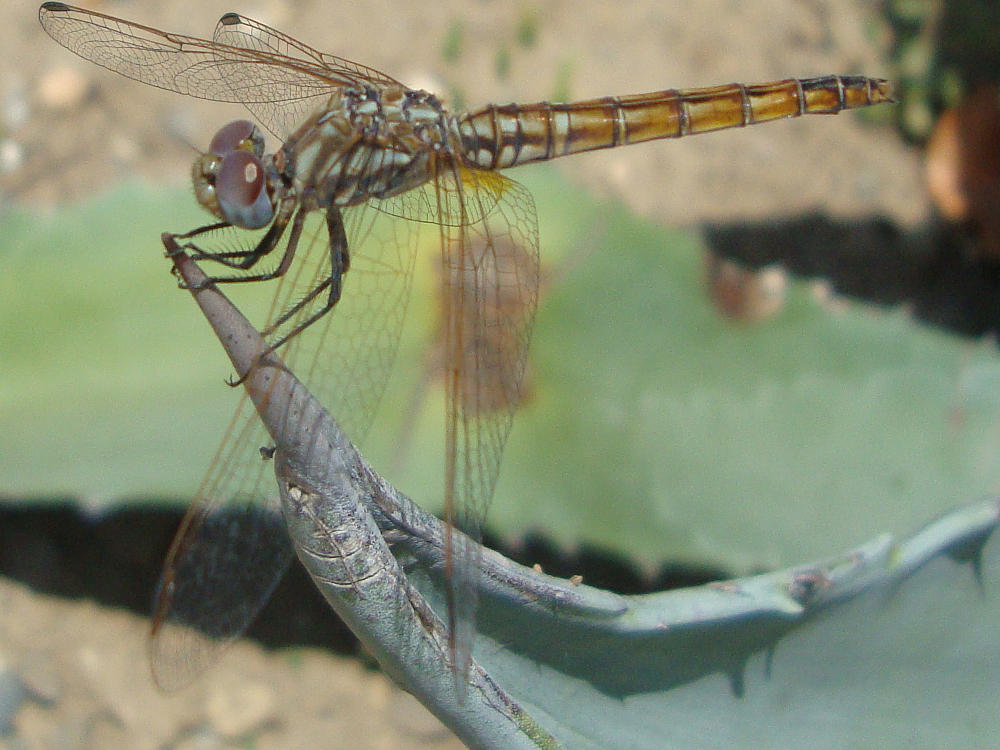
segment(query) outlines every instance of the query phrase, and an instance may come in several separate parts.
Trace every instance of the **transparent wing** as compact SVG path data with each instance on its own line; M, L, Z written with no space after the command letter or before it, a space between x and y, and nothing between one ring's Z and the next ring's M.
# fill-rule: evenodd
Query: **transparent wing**
M167 690L187 685L216 660L225 646L245 631L277 585L293 554L282 520L273 467L266 456L271 441L248 399L244 397L195 503L190 508L166 562L158 593L150 641L151 664L158 683ZM352 256L340 302L332 311L282 347L281 356L335 416L351 438L360 442L370 426L392 369L412 285L414 257L422 223L384 220L379 212L362 205L346 212L345 223ZM291 270L277 284L269 320L277 319L330 277L329 241L320 211L311 219ZM321 302L318 298L298 310L288 325L307 319ZM253 242L252 234L227 231L221 242Z
M165 32L96 12L49 1L39 9L40 24L55 41L81 57L136 81L193 97L245 104L278 138L287 135L288 128L300 123L285 112L298 116L313 109L329 98L335 89L365 81L392 82L391 78L374 70L313 50L266 26L232 13L222 17L216 31L217 42Z
M363 443L387 385L396 356L410 298L417 249L428 226L417 222L391 220L372 206L385 200L346 209L344 219L350 251L350 268L344 277L342 297L333 310L293 338L279 353L328 410L354 442ZM312 317L327 300L310 294L329 278L330 264L325 243L314 243L306 262L297 261L281 281L282 285L270 319L285 318L284 311L296 306L300 309L280 327L268 332L268 340L277 341ZM389 201L406 204L417 189ZM325 227L317 227L317 233L326 238Z
M442 175L436 182L389 200L351 209L344 215L352 260L337 307L284 345L282 355L356 442L364 439L391 373L410 296L416 250L423 238L442 242L447 404L446 520L469 535L448 534L449 615L457 677L467 674L475 625L476 575L483 522L500 466L501 453L521 394L538 289L537 229L532 199L525 189L499 174L462 171ZM270 441L248 401L244 399L195 504L190 509L166 564L158 599L150 645L154 674L163 688L186 685L216 660L223 647L245 631L278 582L292 555L280 518L272 465L263 456ZM323 300L314 296L306 306L299 303L330 278L329 241L318 213L291 270L279 281L269 320L283 319L285 310L299 306L285 325L291 328L310 317ZM445 207L434 224L423 210L433 204ZM425 221L400 221L393 216L424 216ZM439 192L461 198L441 201L434 198ZM230 241L253 241L231 232ZM270 333L276 341L287 328Z
M260 22L236 13L228 13L222 17L213 36L215 43L268 53L274 58L295 59L301 67L313 69L318 77L322 77L333 70L343 79L354 83L373 82L384 84L397 84L396 80L377 70L331 54L320 52L297 40Z
M217 44L254 51L274 60L294 60L300 70L309 72L321 81L335 75L339 85L360 85L365 83L382 85L399 84L394 79L376 70L330 54L320 52L291 37L250 18L234 13L228 13L219 21L213 38ZM243 100L247 107L261 123L280 136L290 133L318 108L326 103L332 93L328 88L292 101L287 99L281 101L281 106L275 106L275 100Z
M469 535L448 534L449 607L456 675L468 672L476 605L476 574L482 525L499 469L500 459L521 391L538 287L537 229L532 200L525 189L498 174L451 167L425 187L344 213L352 264L336 308L282 346L284 357L356 441L363 439L387 384L397 349L411 287L415 252L421 231L436 231L444 255L443 294L447 412L446 435L446 520ZM155 676L164 687L177 687L190 681L216 658L220 649L246 629L277 583L293 554L282 529L273 471L267 460L268 436L245 398L171 551L159 591L150 647ZM266 26L232 13L221 18L213 42L174 34L58 3L46 3L39 12L42 25L57 42L84 58L143 83L197 97L245 104L264 125L281 138L343 85L396 83L377 71L314 50ZM300 330L326 303L319 291L329 286L331 267L325 226L318 215L303 239L291 271L280 279L267 329L272 343ZM226 229L230 246L245 249L248 235Z
M462 201L442 201L441 205L460 213L444 216L440 226L444 264L442 279L445 390L446 394L445 467L446 576L452 655L457 684L463 687L471 661L477 603L477 580L483 525L499 471L502 452L524 389L528 350L538 301L539 271L537 222L531 193L517 183L494 172L460 170L439 180L439 190L462 196Z
M434 224L452 228L481 223L492 213L499 211L498 216L504 214L504 208L498 208L499 201L510 197L504 183L493 184L483 171L463 169L459 173L445 172L438 177L434 189L420 189L406 193L407 201L385 200L372 202L373 207L385 214L417 222ZM384 154L373 152L368 168L376 171L384 166L377 160L384 158ZM442 241L453 241L450 236L442 237Z
M157 683L166 690L180 689L194 680L216 660L226 645L244 632L269 598L295 554L281 518L273 466L260 451L271 443L248 397L244 394L232 422L195 500L185 516L167 558L157 592L149 646L151 667Z

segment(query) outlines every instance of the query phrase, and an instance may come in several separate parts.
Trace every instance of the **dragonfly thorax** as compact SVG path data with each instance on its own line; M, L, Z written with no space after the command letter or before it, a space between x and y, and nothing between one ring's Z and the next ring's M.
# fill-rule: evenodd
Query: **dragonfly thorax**
M439 140L446 112L439 100L428 92L409 89L398 85L377 88L370 86L344 89L344 103L354 128L360 132L365 132L375 137L388 138L414 136L424 143L432 143Z
M422 185L434 176L434 169L443 155L454 153L448 146L457 133L453 121L438 99L428 92L412 90L399 85L378 87L370 86L345 88L332 98L324 109L312 116L288 140L276 159L291 176L297 195L317 208L328 205L348 206L374 198L386 198Z

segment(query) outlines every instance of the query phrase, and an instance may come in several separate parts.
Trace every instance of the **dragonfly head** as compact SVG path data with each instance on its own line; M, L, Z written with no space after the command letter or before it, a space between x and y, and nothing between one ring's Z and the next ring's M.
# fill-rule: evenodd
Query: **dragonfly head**
M237 120L226 125L215 134L207 151L196 160L192 173L195 192L199 203L217 217L237 227L248 229L259 229L268 225L274 216L275 200L265 164L263 135L257 127L247 120Z

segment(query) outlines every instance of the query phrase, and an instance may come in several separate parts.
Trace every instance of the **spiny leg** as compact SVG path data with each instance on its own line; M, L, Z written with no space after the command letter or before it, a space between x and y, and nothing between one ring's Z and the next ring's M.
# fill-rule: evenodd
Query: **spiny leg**
M263 333L265 338L272 335L299 312L328 289L327 299L322 308L294 326L289 332L270 344L258 357L263 357L279 348L328 313L340 300L342 289L342 280L350 265L348 242L341 212L336 206L330 206L327 210L327 220L330 248L330 256L331 272L322 282L313 288L300 300L279 316ZM245 374L242 378L228 381L231 386L241 385L245 379Z
M232 268L242 268L257 262L267 252L261 252L261 248L268 240L267 235L254 249L222 252L207 251L190 241L193 237L231 227L229 222L218 222L210 225L203 226L189 232L179 234L169 233L164 233L160 236L166 246L168 241L176 249L167 252L167 257L180 252L184 252L195 261L208 260L214 261ZM185 241L183 245L178 244L178 240ZM233 258L239 259L233 262Z
M330 257L331 273L323 282L310 290L306 295L271 324L265 332L265 336L271 335L308 305L325 291L329 289L326 301L319 310L311 314L303 321L296 324L292 330L270 345L269 351L275 350L292 338L299 334L334 308L341 298L343 278L350 266L350 256L347 237L340 208L331 205L327 210L327 221L330 249Z
M196 261L212 261L230 268L245 270L250 269L277 247L289 224L295 205L294 201L285 201L280 205L278 214L267 233L254 248L244 251L211 252L203 249L189 240L200 235L230 227L229 223L222 222L202 227L184 234L165 233L160 237L166 246L169 239L176 252L185 251ZM293 259L304 224L305 211L301 208L295 215L286 247L280 262L273 270L264 273L234 276L210 276L206 283L229 283L270 280L282 276L288 269ZM178 244L177 240L183 240L184 244Z

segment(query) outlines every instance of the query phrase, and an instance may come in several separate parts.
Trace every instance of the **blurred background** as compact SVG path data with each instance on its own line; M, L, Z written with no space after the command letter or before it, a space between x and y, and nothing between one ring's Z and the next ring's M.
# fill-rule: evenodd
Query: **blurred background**
M395 2L132 2L86 6L165 30L209 38L220 14L235 9L323 49L441 95L455 112L493 102L558 100L835 73L889 77L900 103L829 117L814 117L586 155L508 173L531 189L538 205L544 280L530 363L529 391L515 422L487 525L493 544L547 570L627 592L755 572L835 554L883 532L908 533L936 513L995 491L1000 471L1000 366L997 356L1000 166L1000 12L987 0L699 0L695 3L448 0L433 5ZM186 231L207 222L189 188L190 163L220 125L245 114L240 108L182 97L131 82L72 56L43 34L31 4L0 5L0 331L0 572L42 590L147 611L158 566L173 528L201 480L236 402L227 363L187 295L178 291L161 252L160 231ZM399 364L365 454L423 507L439 511L441 391L433 377L434 257L422 258ZM300 580L260 637L269 644L334 640L320 604L302 605L310 585ZM251 310L268 290L240 290Z

